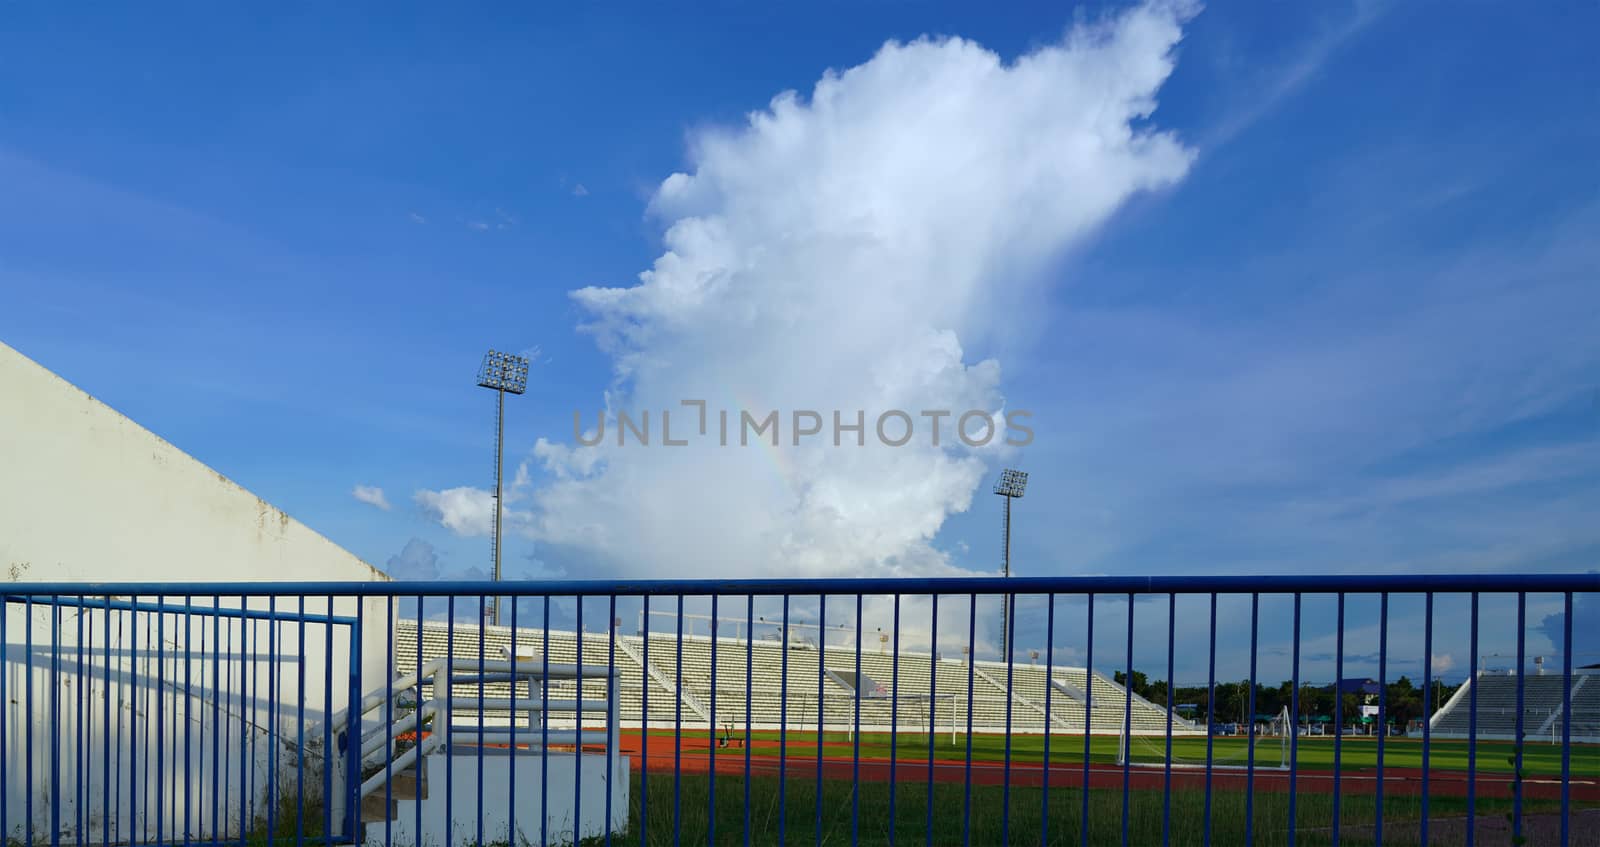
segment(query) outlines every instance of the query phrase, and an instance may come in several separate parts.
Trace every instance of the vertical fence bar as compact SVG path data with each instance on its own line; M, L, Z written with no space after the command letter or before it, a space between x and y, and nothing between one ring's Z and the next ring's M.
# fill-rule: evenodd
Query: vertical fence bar
M680 592L677 596L675 651L675 679L674 726L675 730L673 788L673 842L675 847L680 843L682 825L681 812L681 785L683 736L682 725L683 683L683 621L685 597Z
M1041 809L1041 847L1049 843L1049 803L1050 789L1049 782L1053 764L1050 747L1053 716L1051 697L1054 686L1053 665L1054 627L1055 618L1054 609L1055 592L1051 591L1047 596L1047 634L1046 657L1045 713L1043 748L1044 769L1042 776Z
M165 672L165 613L158 610L164 608L164 594L156 597L156 651L157 677L155 689L156 711L156 733L157 737L155 774L157 781L155 795L156 819L156 840L159 844L165 840L166 781L164 777L166 770L165 742L166 721L165 706L167 686Z
M616 611L616 593L608 596L607 641L607 695L608 699L607 720L607 739L605 755L606 781L605 817L603 834L605 847L611 847L615 776L613 757L618 754L614 749L621 741L621 696L616 669L616 645L618 622ZM514 602L513 607L513 636L515 636L516 606ZM641 679L647 683L648 675L641 670Z
M1513 837L1516 841L1522 838L1523 782L1523 747L1525 739L1525 652L1526 630L1526 592L1518 591L1517 596L1517 634L1516 705L1514 761L1513 802Z
M77 599L76 626L77 675L73 683L76 695L74 794L75 828L75 842L81 846L84 837L86 806L84 794L86 744L90 736L85 727L84 696L85 681L84 668L84 619L87 611L82 594Z
M518 644L519 625L518 618L520 597L511 597L509 652L508 658L512 668L508 689L508 742L509 752L507 768L508 773L507 812L507 844L514 845L520 841L516 825L516 778L520 756L517 735L519 716L517 705L520 671ZM497 596L495 609L497 615L502 598ZM419 660L420 664L420 643L419 639ZM420 724L418 740L420 745Z
M583 650L585 632L583 623L584 595L575 595L575 613L576 641L575 662L578 676L575 682L575 721L574 770L573 843L581 841L582 817L582 807L583 719L583 700L585 692L585 680ZM713 701L715 698L714 671L713 671ZM511 749L514 757L515 746Z
M786 795L787 776L786 778L787 707L789 636L790 594L783 594L782 608L780 704L779 753L779 845L786 844L786 814L787 810Z
M222 646L220 625L222 621L220 595L212 595L213 625L212 641L213 657L213 689L211 693L212 707L212 838L214 842L223 838L225 829L220 813L220 787L219 783L221 760L219 753L222 696L225 689L221 680L221 664ZM109 816L102 816L102 829L109 827ZM106 634L106 642L109 649L109 629ZM109 723L106 731L109 733Z
M1469 712L1467 805L1466 816L1466 844L1471 847L1475 844L1477 738L1477 712L1479 656L1479 592L1473 591L1470 600L1470 633Z
M192 706L192 655L191 650L192 626L192 596L185 595L184 602L183 658L184 662L184 697L182 713L184 724L183 740L184 760L183 772L184 778L183 797L183 841L186 846L192 842L191 822L192 818L191 809L192 759L190 710Z
M891 720L888 819L888 840L891 847L895 844L897 832L896 801L897 788L896 781L896 768L898 732L898 719L899 667L898 656L900 645L900 617L901 595L897 593L893 597L891 667L891 693L890 714Z
M487 658L486 646L488 625L491 619L488 615L488 595L480 594L477 598L479 602L477 609L478 624L477 643L478 650L477 679L477 704L476 715L477 727L475 754L477 773L476 794L476 843L482 844L484 831L484 776L485 724L486 676L484 672L484 664ZM500 599L497 595L495 599L495 613L497 616ZM513 675L514 679L514 657L512 657ZM548 720L547 714L543 719Z
M1079 820L1081 847L1089 847L1089 821L1091 776L1093 683L1094 675L1093 660L1095 595L1091 592L1086 594L1087 609L1086 620L1086 635L1084 729L1080 820Z
M964 787L963 814L963 845L970 845L970 839L973 747L973 693L975 678L975 634L977 611L977 594L970 594L969 610L969 636L967 654L967 688Z
M1125 696L1125 709L1123 719L1123 784L1121 838L1124 845L1129 844L1129 820L1131 801L1131 768L1132 746L1131 723L1133 679L1134 608L1135 596L1131 591L1127 596L1128 609L1127 618L1127 633L1125 657L1126 661L1126 673L1124 682Z
M855 633L855 670L853 730L852 781L851 792L851 841L854 846L859 840L859 803L861 727L860 721L861 701L861 640L863 597L859 592L856 596Z
M111 669L113 652L111 638L111 594L104 595L103 636L105 645L104 658L103 702L105 742L102 746L102 786L101 797L102 847L109 847L112 836L111 798L113 781L111 776L112 718L112 700ZM5 603L0 603L0 634L5 632L3 609ZM6 703L4 683L0 681L0 706ZM4 743L0 740L0 762L5 761ZM4 721L0 718L0 738L5 734ZM0 784L0 798L7 797L4 787ZM0 833L7 832L0 822ZM0 678L4 669L0 668ZM118 801L120 807L120 790Z
M444 665L441 671L444 675L445 685L435 689L445 691L443 708L444 714L443 725L445 760L445 834L444 843L447 847L454 844L453 837L454 812L453 797L454 752L453 737L454 707L454 671L455 653L454 648L456 621L456 596L452 594L446 597L446 655ZM356 770L351 773L360 773Z
M648 706L650 685L649 662L650 632L650 597L647 593L642 596L641 629L643 667L641 671L642 683L640 781L640 814L639 839L641 847L647 845L648 813L649 758L648 753L649 742L648 721L649 713Z
M1560 823L1560 843L1565 847L1570 843L1570 813L1572 693L1572 638L1573 594L1569 591L1563 594L1563 639L1562 650L1563 660L1562 713L1562 764Z
M302 594L298 598L297 647L299 658L297 665L297 684L296 699L297 703L296 798L296 847L303 847L305 840L304 808L305 804L305 731L306 675L305 671L306 597ZM392 595L389 600L391 610L389 632L389 651L391 670L389 683L392 684L393 640L393 622L392 618L393 600Z
M328 595L326 609L329 621L324 627L324 689L322 755L323 789L322 793L323 821L322 835L325 842L333 836L332 818L333 766L332 728L333 702L334 625L332 619L335 613L334 596ZM420 670L421 658L421 637L417 641L417 664ZM417 729L417 738L420 745L422 727L420 720ZM417 698L419 710L422 699ZM420 833L420 826L412 832ZM421 618L419 601L419 624Z
M1287 836L1289 847L1294 847L1298 829L1297 806L1298 750L1299 725L1301 609L1302 595L1298 591L1294 595L1293 617L1292 676L1294 689L1292 694L1293 712L1293 730L1290 747L1290 771L1288 809L1288 831Z
M928 714L928 756L927 761L925 842L928 847L932 847L933 838L935 743L937 716L937 673L942 662L938 648L938 610L939 594L931 594L930 639L930 688Z
M746 684L745 689L746 701L745 705L744 774L743 841L745 847L750 844L751 832L751 797L752 733L753 674L754 608L754 593L747 596L746 647Z
M268 689L268 751L269 757L267 787L267 837L270 842L277 837L278 786L279 742L278 736L281 694L281 679L279 673L279 629L276 611L277 595L270 595L268 605L268 663L269 678ZM360 748L360 734L358 733L355 743ZM359 698L353 702L360 703ZM360 724L358 715L358 729Z
M1433 650L1432 645L1434 594L1426 591L1425 598L1424 642L1424 683L1423 700L1424 708L1422 758L1420 842L1425 847L1429 843L1431 752L1431 722L1438 704L1429 707L1430 698L1435 698L1432 679Z
M825 734L824 675L826 647L826 595L819 595L819 628L817 694L816 706L818 727L816 737L814 832L816 844L820 847L823 840L822 811L823 781L823 746Z
M346 836L353 841L360 832L359 818L363 728L364 720L361 708L364 694L362 669L363 649L363 632L365 620L365 602L356 599L356 622L351 631L351 647L349 665L349 687L347 703L349 725L346 731L349 742L347 746ZM447 843L450 829L449 824L452 815L446 814ZM453 625L454 618L452 603L450 618ZM446 809L452 808L447 800ZM449 793L447 775L447 798ZM453 739L447 739L447 746Z
M1168 639L1167 644L1165 756L1163 771L1163 805L1162 842L1164 846L1170 844L1171 830L1171 814L1173 729L1175 646L1175 623L1176 593L1169 593Z
M1211 845L1212 825L1212 806L1213 786L1212 775L1214 756L1215 716L1215 678L1217 611L1217 593L1211 591L1209 601L1209 635L1207 705L1207 729L1203 826L1204 830L1203 842L1207 845Z
M1336 732L1334 744L1334 761L1332 809L1332 840L1335 845L1339 845L1341 824L1341 788L1342 740L1344 729L1342 704L1344 696L1344 640L1345 618L1345 593L1339 592L1336 601L1336 662L1334 707ZM1252 722L1254 717L1252 709Z
M1249 698L1249 710L1250 728L1247 745L1245 819L1245 844L1249 845L1254 843L1254 788L1256 745L1256 696L1258 668L1259 636L1259 592L1251 592L1251 626L1249 672L1250 693ZM1169 668L1169 680L1173 677Z
M1374 844L1381 845L1384 833L1383 826L1386 740L1389 732L1387 710L1387 646L1389 594L1383 591L1380 595L1379 655L1379 721L1380 731L1377 747L1376 759Z
M717 677L719 596L713 592L711 600L710 643L710 687L708 727L708 792L707 803L708 809L707 836L709 845L715 845L716 802L715 795L717 732L716 708L717 704Z
M1009 825L1012 744L1012 730L1014 679L1013 671L1014 655L1015 610L1014 595L1008 592L1001 597L1007 611L1003 618L1005 624L1002 636L1006 665L1005 745L1004 752L1002 806L1002 828L1001 843L1010 844Z
M425 691L422 677L423 655L423 623L426 617L424 610L426 596L419 594L417 598L416 644L414 668L418 678L414 699L419 711L416 738L419 749L424 739L424 725L421 718L420 711L432 691ZM416 802L413 832L417 841L422 841L422 802ZM435 701L432 728L431 732L440 732L440 725L443 721L442 705ZM425 766L419 751L417 763L419 780L426 778ZM330 614L333 607L330 596ZM446 757L450 754L447 748Z
M393 712L395 695L393 686L396 673L395 650L395 635L396 629L394 595L385 597L385 631L386 649L385 653L384 748L384 842L386 846L393 843L393 752L395 740L393 736L394 717ZM417 647L418 667L420 671L421 644L419 640ZM417 738L420 745L421 726L419 721L416 727ZM480 771L479 794L481 799L483 785ZM420 839L420 830L412 836L414 841ZM420 779L416 782L420 787Z
M51 825L50 842L53 847L60 844L60 803L61 763L60 759L61 719L60 688L60 632L61 628L60 597L53 595L50 599L49 613L51 622L50 651L50 689L49 704L51 733L50 796L49 800Z
M549 844L548 826L549 814L548 804L549 784L549 707L550 621L551 596L547 593L542 596L542 633L541 646L542 652L541 673L541 770L540 793L540 844ZM681 617L681 596L680 598L680 619Z
M8 740L10 730L8 718L10 712L7 685L10 672L9 641L5 640L0 646L0 763L8 766L0 766L0 838L10 839L9 814L9 759ZM0 602L0 639L8 639L7 609L10 604L8 598ZM31 619L28 626L31 630Z

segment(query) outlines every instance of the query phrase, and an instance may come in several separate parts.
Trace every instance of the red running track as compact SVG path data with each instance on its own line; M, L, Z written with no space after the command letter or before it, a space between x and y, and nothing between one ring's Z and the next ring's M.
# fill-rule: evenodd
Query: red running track
M714 757L717 774L742 775L745 771L745 749L736 745L716 750L713 758L708 739L685 737L678 766L685 773L704 774L710 771ZM769 752L778 743L767 741L754 744L749 759L752 774L813 777L818 763L814 755L780 757ZM1384 770L1383 782L1385 795L1421 795L1422 769L1389 767ZM1433 769L1429 785L1429 796L1466 796L1469 780L1467 772ZM678 758L670 736L649 737L649 772L670 775ZM1373 795L1377 786L1376 768L1346 770L1339 782L1342 794ZM1332 793L1335 774L1330 770L1300 769L1295 777L1295 791ZM1122 789L1125 768L1112 764L1091 764L1089 778L1091 789ZM1133 790L1162 790L1167 774L1160 766L1134 766L1127 772ZM1511 775L1481 773L1476 777L1479 797L1511 797L1514 790ZM895 780L926 784L929 774L927 758L900 757L895 767ZM1257 768L1253 777L1256 790L1287 793L1292 779L1288 771ZM1007 772L1002 762L976 761L971 763L971 781L978 785L1002 785ZM1042 786L1046 769L1041 763L1012 763L1009 778L1013 786ZM1524 778L1523 794L1527 798L1560 799L1560 778ZM937 782L962 783L968 778L966 761L935 759L932 777ZM1084 776L1083 766L1059 764L1048 769L1051 787L1081 787ZM851 780L854 763L850 756L825 755L821 763L825 779ZM891 768L888 758L861 758L859 768L862 782L888 782ZM1207 778L1203 768L1173 768L1171 776L1173 789L1203 789ZM1244 790L1250 777L1243 769L1214 769L1210 778L1214 787ZM1572 802L1600 802L1600 780L1575 778L1571 783ZM622 733L619 747L631 758L633 771L642 769L641 738L637 733ZM828 743L827 747L849 748L848 744Z

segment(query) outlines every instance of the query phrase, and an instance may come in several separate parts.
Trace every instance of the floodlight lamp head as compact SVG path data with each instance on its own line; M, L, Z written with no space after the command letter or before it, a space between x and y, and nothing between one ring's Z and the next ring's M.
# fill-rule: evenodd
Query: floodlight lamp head
M994 494L1011 498L1022 498L1024 494L1028 478L1028 472L1005 468L1000 479L996 484L993 490Z
M484 387L519 395L524 394L526 390L528 363L526 358L505 352L490 350L485 356L478 372L478 385Z

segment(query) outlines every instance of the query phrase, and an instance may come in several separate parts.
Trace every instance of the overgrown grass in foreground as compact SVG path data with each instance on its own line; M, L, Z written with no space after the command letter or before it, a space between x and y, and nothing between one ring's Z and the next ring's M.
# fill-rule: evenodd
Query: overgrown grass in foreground
M1003 789L997 786L973 786L969 807L963 784L934 784L930 831L927 784L900 784L891 821L888 783L862 783L855 810L849 781L823 781L820 830L823 844L888 845L892 825L900 845L956 845L964 843L964 830L969 826L971 845L1039 845L1045 822L1042 789L1011 787L1009 832L1002 829ZM744 779L740 776L717 776L714 842L711 834L710 781L703 775L683 775L679 783L675 817L674 781L670 775L650 776L645 845L699 844L740 845L745 841ZM811 778L789 778L781 805L777 777L751 777L749 821L752 844L779 844L781 832L790 845L817 844L818 808L815 780ZM1080 845L1083 793L1072 787L1049 791L1047 844ZM1171 801L1171 844L1198 845L1205 843L1205 799L1203 790L1175 791ZM1128 840L1130 844L1161 844L1163 836L1163 798L1160 791L1134 791L1129 795ZM1212 844L1246 844L1245 792L1217 789L1213 794L1211 824ZM1123 799L1120 790L1094 790L1088 799L1090 844L1122 844ZM1331 845L1332 799L1328 793L1302 793L1297 799L1298 845ZM1258 791L1254 799L1254 844L1288 844L1289 797ZM1422 802L1418 797L1387 797L1384 805L1386 844L1415 843ZM1376 801L1370 795L1343 798L1341 844L1371 844ZM1435 825L1466 814L1465 798L1432 798L1429 818ZM631 786L631 830L612 843L639 844L641 781L636 773ZM1483 798L1476 804L1479 815L1508 812L1511 801ZM1529 800L1523 805L1527 815L1559 811L1558 802Z

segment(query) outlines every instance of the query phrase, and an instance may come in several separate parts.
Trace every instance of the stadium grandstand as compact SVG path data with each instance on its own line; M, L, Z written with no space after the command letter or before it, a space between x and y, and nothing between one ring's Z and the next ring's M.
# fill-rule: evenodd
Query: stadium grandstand
M1516 740L1518 730L1518 673L1493 673L1484 671L1463 685L1431 720L1431 732L1441 738L1468 738L1472 728L1472 698L1476 688L1476 738L1488 740ZM1522 674L1521 731L1528 740L1556 742L1562 735L1565 717L1562 674ZM1576 742L1600 742L1600 669L1583 668L1573 671L1570 693L1571 711L1571 739Z
M896 668L893 654L862 650L858 683L854 648L791 640L787 649L780 640L717 638L714 724L712 701L712 639L704 635L683 635L680 667L675 633L650 633L647 664L645 637L618 633L615 653L622 725L635 727L645 720L645 684L648 679L648 723L661 726L681 719L686 728L742 731L748 718L752 729L777 729L786 719L791 728L816 727L820 661L821 665L823 722L830 731L855 727L856 687L861 687L861 730L884 731L891 728L891 701L900 730L967 730L969 668L966 662L902 650L898 655L899 697L892 697ZM1013 663L1010 728L1013 733L1043 734L1048 686L1051 731L1083 733L1086 701L1092 710L1090 730L1098 734L1121 733L1129 692L1099 672L1092 674L1092 691L1086 692L1086 670L1080 667L1053 667ZM459 660L506 657L512 649L512 628L428 620L420 626L422 662L452 654ZM1006 662L978 660L970 670L972 731L999 734L1007 730ZM1135 734L1165 734L1168 721L1166 709L1133 694L1130 726ZM396 622L395 656L398 672L407 673L417 664L419 628L415 619ZM575 632L551 630L548 659L552 662L578 662L578 638ZM543 629L521 628L516 630L516 654L523 659L544 657ZM590 632L583 635L582 664L606 663L610 655L607 634ZM550 698L573 699L572 681L551 681ZM1174 734L1205 734L1192 721L1173 715ZM508 683L485 685L486 698L510 697ZM551 711L551 725L571 725L576 715ZM454 696L471 699L478 692L477 686L458 687ZM485 709L484 721L506 720L509 714ZM746 648L754 659L747 689ZM598 696L604 683L596 681L585 696Z

